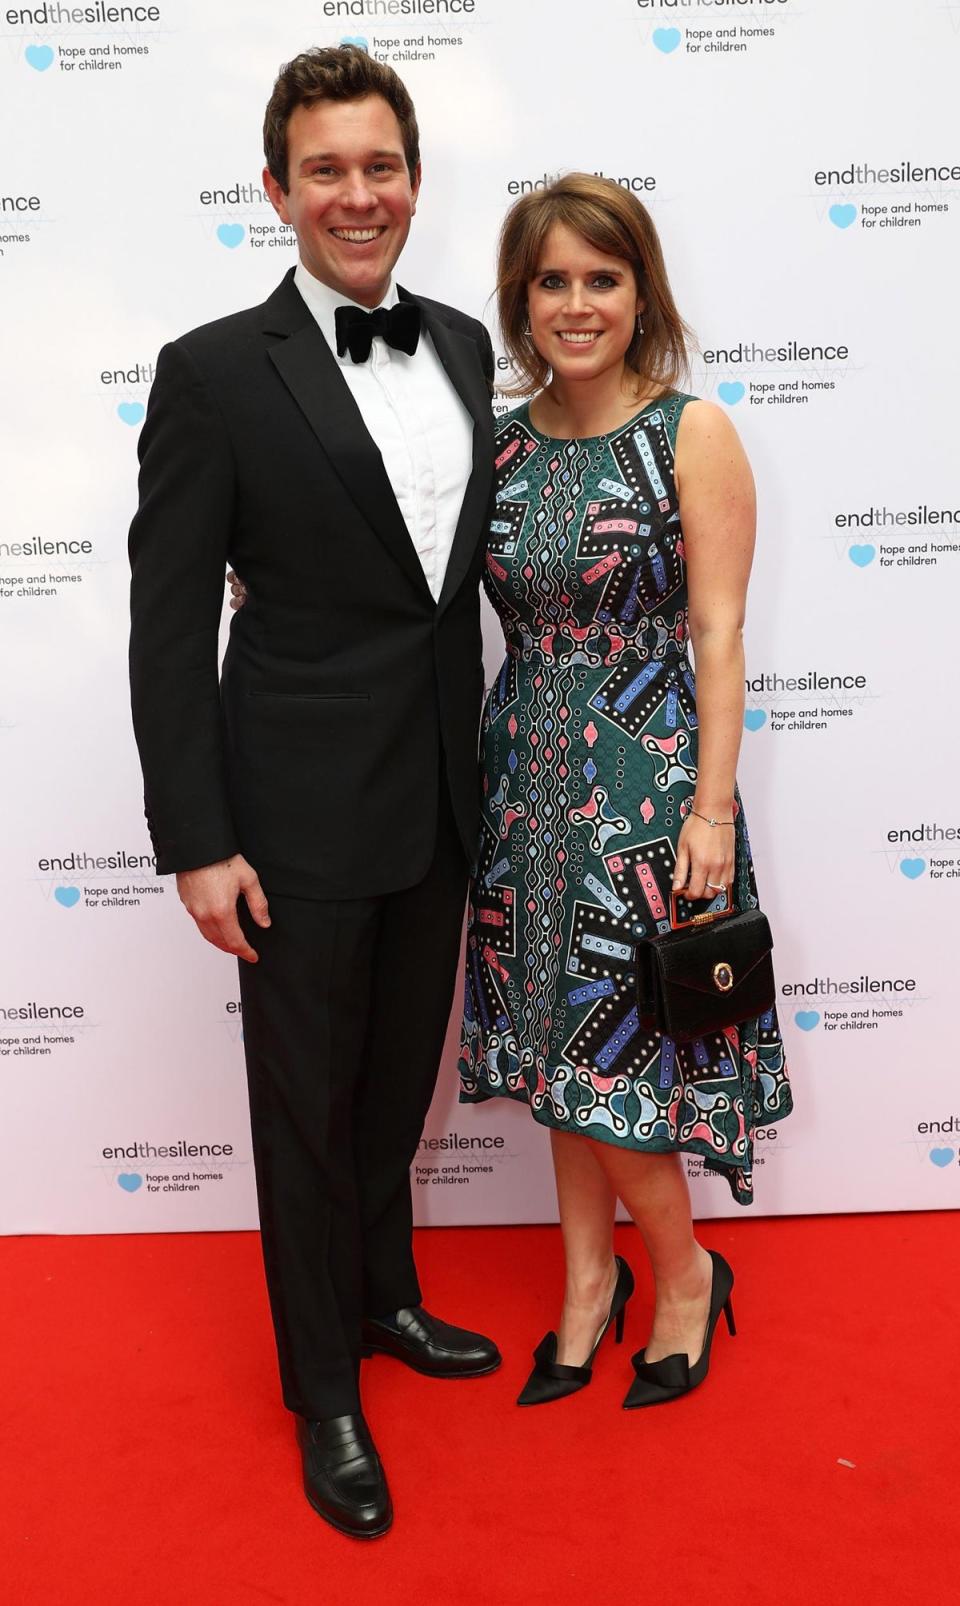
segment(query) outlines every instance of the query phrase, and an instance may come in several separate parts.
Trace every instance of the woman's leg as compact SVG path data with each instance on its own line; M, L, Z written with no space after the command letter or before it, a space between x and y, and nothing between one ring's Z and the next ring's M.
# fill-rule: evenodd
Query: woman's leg
M566 1281L563 1309L558 1330L557 1362L578 1367L586 1362L609 1310L616 1279L616 1267L613 1255L613 1233L616 1197L595 1154L598 1146L582 1135L551 1130L551 1141L566 1266Z
M694 1233L686 1174L678 1154L646 1154L588 1140L611 1190L621 1199L639 1230L651 1260L655 1283L656 1305L652 1331L646 1347L646 1360L653 1362L669 1354L685 1352L693 1365L701 1353L708 1318L713 1266L708 1253L698 1245Z

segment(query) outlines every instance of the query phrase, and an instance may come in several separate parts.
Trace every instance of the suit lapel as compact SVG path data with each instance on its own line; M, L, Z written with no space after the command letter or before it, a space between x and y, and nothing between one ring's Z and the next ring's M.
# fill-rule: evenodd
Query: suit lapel
M380 454L335 358L294 283L292 269L264 305L264 333L286 337L269 346L269 355L284 383L310 425L346 489L379 538L417 589L433 602L422 567ZM420 302L425 325L443 367L474 422L472 471L464 494L438 607L445 607L465 578L485 529L485 516L492 475L494 424L490 397L475 340L452 329L431 306ZM401 289L398 294L409 301L418 299Z
M313 430L350 495L379 538L419 591L432 600L423 570L395 496L379 450L368 431L360 411L317 324L293 283L292 270L265 305L264 331L287 337L270 346L269 355L284 383Z
M447 375L474 421L472 470L465 492L438 603L439 610L448 604L469 570L480 537L485 535L485 516L491 481L494 450L494 424L490 395L483 372L477 344L471 337L454 330L430 307L421 303L425 325ZM405 299L415 299L401 289L398 293Z

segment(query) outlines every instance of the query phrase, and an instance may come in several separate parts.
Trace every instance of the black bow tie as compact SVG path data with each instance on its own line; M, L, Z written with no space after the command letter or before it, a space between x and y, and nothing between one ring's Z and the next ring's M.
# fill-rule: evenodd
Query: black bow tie
M342 357L348 350L354 364L368 360L374 336L382 336L388 345L411 355L416 352L421 330L421 309L415 302L399 301L391 309L379 308L370 312L353 305L343 305L336 308L335 317L337 352Z

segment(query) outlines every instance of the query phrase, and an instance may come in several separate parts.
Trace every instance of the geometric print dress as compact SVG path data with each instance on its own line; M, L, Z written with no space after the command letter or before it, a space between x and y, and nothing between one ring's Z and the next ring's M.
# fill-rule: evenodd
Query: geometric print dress
M526 403L499 421L496 448L496 492L486 552L484 585L503 626L507 657L485 704L482 726L482 822L478 872L471 886L460 1071L462 1103L505 1097L525 1102L538 1123L638 1151L692 1153L726 1178L737 1203L753 1203L753 1133L790 1114L791 1096L776 1010L685 1045L639 1025L634 960L636 939L669 928L670 892L679 832L693 797L697 772L697 722L694 675L688 652L687 579L673 465L678 420L689 397L668 393L609 435L566 441L543 436L532 426ZM740 911L758 907L746 819L737 795L735 901Z

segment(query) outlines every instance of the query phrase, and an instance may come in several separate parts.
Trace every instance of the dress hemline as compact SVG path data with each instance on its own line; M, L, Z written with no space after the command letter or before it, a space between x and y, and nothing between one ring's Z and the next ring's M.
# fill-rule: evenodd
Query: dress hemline
M526 1106L534 1121L545 1128L585 1136L634 1153L671 1153L695 1155L703 1160L706 1169L723 1178L729 1186L734 1202L747 1208L755 1202L751 1166L745 1161L720 1157L699 1138L681 1142L656 1139L642 1143L626 1143L615 1138L603 1126L594 1131L584 1126L576 1127L554 1121L532 1106L526 1093L500 1089L478 1088L476 1092L467 1092L461 1087L457 1101L463 1105L483 1104L501 1098ZM788 1095L785 1108L764 1119L764 1126L773 1125L792 1114L792 1100ZM737 1188L738 1177L741 1182L740 1192Z

